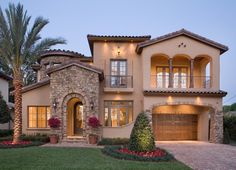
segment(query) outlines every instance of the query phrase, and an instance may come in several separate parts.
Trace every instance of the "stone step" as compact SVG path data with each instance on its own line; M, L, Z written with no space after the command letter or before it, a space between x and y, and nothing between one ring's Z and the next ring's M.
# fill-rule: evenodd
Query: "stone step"
M88 143L87 139L84 137L70 136L72 137L68 137L62 140L62 142L67 143L79 143L84 144Z

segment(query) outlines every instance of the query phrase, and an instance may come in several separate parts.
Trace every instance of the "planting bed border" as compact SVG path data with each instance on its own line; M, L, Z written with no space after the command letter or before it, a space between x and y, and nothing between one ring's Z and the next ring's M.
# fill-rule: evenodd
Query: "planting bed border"
M1 144L1 141L0 144L0 149L6 149L21 148L30 147L35 146L39 146L45 144L44 142L34 141L33 141L29 144L21 144L11 145L7 145Z
M159 149L167 153L165 154L167 155L160 157L144 157L136 155L127 154L119 152L118 150L122 148L122 146L106 146L102 149L102 153L104 153L106 155L119 159L128 160L139 161L154 162L167 161L171 161L175 160L174 156L169 153L163 149L157 148Z

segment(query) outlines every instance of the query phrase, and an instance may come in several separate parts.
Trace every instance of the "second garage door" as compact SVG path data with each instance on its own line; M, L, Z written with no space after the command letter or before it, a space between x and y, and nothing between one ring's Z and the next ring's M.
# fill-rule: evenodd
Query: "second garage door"
M155 138L155 140L161 141L166 140L197 140L197 122L198 118L196 114L153 114L152 118L153 120L153 130Z

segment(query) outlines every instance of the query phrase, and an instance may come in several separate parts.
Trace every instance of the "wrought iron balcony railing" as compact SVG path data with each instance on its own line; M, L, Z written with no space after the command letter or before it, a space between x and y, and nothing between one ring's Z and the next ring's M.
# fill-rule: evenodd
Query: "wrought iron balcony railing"
M190 88L207 88L205 89L211 88L211 77L209 76L175 76L171 77L168 75L151 75L151 84L150 84L152 88ZM192 82L192 87L191 84L191 80Z
M125 75L126 76L121 75L123 76L119 75L108 75L106 76L105 77L105 87L110 88L133 88L133 76Z

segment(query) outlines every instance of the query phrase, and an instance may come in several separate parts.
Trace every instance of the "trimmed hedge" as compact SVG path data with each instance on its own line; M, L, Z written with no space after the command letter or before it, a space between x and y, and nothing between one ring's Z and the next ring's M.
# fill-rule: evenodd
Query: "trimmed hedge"
M23 134L20 138L22 141L36 141L40 142L47 143L50 141L49 136L45 134L28 135ZM3 141L9 141L13 139L12 136L7 136L5 137L0 137L0 142Z
M0 130L0 137L12 136L13 134L13 130Z
M44 134L29 135L22 134L24 135L21 136L21 140L26 141L37 141L45 143L48 143L50 140L48 135Z
M127 145L129 142L129 138L104 138L100 141L99 141L98 145Z
M44 142L36 141L31 142L33 143L28 144L14 145L4 145L0 143L0 149L8 149L17 148L21 148L35 146L39 146L44 144Z
M109 156L119 159L127 160L140 161L153 162L168 161L175 160L175 158L169 153L162 149L160 149L166 152L166 155L162 157L144 157L136 155L132 155L119 152L117 151L122 148L120 147L122 146L106 146L102 149L102 153L103 153Z

